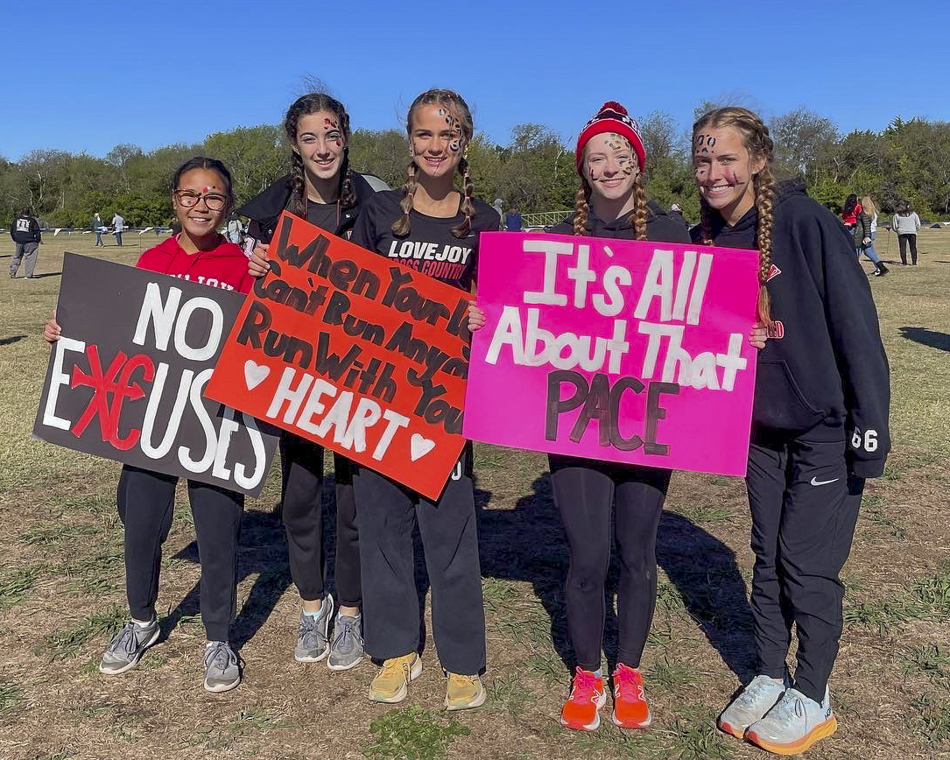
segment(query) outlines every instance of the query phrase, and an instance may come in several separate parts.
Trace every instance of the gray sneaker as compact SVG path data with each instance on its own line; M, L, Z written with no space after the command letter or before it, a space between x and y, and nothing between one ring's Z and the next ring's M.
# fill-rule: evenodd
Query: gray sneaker
M205 670L204 687L207 691L215 693L228 691L238 686L241 680L238 657L230 646L228 642L215 641L209 642L204 651L204 666Z
M103 655L99 668L100 672L110 675L120 674L136 666L145 650L159 638L160 627L156 618L146 626L141 626L131 621L112 638Z
M333 600L331 595L327 594L324 598L317 616L308 615L301 611L298 638L294 653L295 659L299 662L318 662L327 656L329 650L328 629L333 609Z
M748 741L774 754L790 755L804 752L818 740L829 737L835 732L837 724L830 702L829 690L826 686L823 702L817 703L792 687L786 690L781 700L770 710L766 716L749 727L745 737Z
M720 716L717 723L719 729L738 738L743 738L748 727L763 717L779 702L788 686L787 677L785 683L778 683L766 675L757 675L729 705Z
M329 651L328 666L329 670L346 670L356 666L360 663L364 655L363 642L361 631L361 615L352 616L341 614L337 616L334 631L334 637Z

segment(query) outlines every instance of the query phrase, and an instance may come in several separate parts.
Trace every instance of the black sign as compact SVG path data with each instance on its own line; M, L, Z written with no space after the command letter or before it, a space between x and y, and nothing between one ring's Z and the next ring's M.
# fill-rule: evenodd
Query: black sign
M189 478L251 495L259 495L277 444L278 430L203 396L204 389L245 297L239 293L66 252L56 317L63 334L52 348L45 384L34 426L33 435L45 441L158 472Z

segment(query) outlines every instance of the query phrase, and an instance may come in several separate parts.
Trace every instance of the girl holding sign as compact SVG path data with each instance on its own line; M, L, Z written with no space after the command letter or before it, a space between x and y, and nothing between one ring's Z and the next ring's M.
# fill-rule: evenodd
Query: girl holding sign
M155 609L163 546L172 522L177 477L125 465L122 469L117 491L118 511L125 533L125 558L127 595L132 619L109 643L100 662L100 671L111 676L136 667L143 652L160 638L160 628ZM221 161L196 156L181 166L173 177L172 205L183 232L142 253L137 267L243 293L248 292L254 280L248 275L243 250L217 233L233 202L231 176ZM209 639L203 652L205 690L220 693L237 687L241 678L238 657L227 641L236 610L237 549L245 496L213 485L189 480L188 488L201 564L200 598L202 621ZM43 334L50 343L59 339L61 330L53 315Z
M487 696L479 677L486 664L485 631L472 474L472 449L466 446L438 502L433 502L366 467L357 466L354 481L360 530L360 551L365 582L363 589L366 651L384 663L368 690L370 700L390 703L404 700L409 682L421 674L419 602L414 578L413 527L419 525L431 587L433 631L440 662L449 675L445 703L448 710L478 707ZM408 112L407 125L411 158L403 190L377 193L362 210L351 239L359 245L467 291L471 289L476 276L479 232L499 229L499 216L489 205L472 197L473 188L465 153L474 132L468 104L455 92L433 89L415 98ZM414 246L433 245L450 253L438 262L398 256L398 250ZM462 193L453 188L456 172L462 173Z
M670 470L549 454L553 496L563 521L571 552L565 594L569 637L577 659L572 689L560 715L560 723L570 729L592 731L600 725L599 711L606 703L608 687L601 665L605 620L605 590L611 550L611 522L613 516L621 566L618 588L619 650L612 678L614 699L612 719L619 728L644 729L652 722L639 665L652 621L657 596L656 534L671 475ZM638 125L619 103L607 102L579 133L576 151L577 171L581 178L574 215L552 229L552 233L682 243L691 242L686 227L647 198L641 183L646 156ZM758 347L764 345L765 331L759 327L750 333L750 342ZM469 328L478 329L485 321L480 309L474 308Z
M842 628L843 587L838 574L848 558L865 479L881 476L888 451L889 372L867 279L857 262L851 236L828 210L806 196L801 181L776 184L772 175L773 142L759 116L743 108L723 108L706 113L693 127L693 159L702 208L702 224L693 234L697 243L759 250L759 317L770 326L770 339L758 358L747 487L752 515L752 547L756 554L751 595L758 660L756 676L719 717L719 728L777 754L797 754L836 730L828 686ZM797 666L793 683L785 665L793 621L798 635Z
M301 599L300 622L294 656L299 662L316 662L326 658L330 670L344 670L357 666L364 656L361 623L361 573L351 466L347 458L334 454L336 513L336 543L335 580L339 607L331 643L328 630L333 614L333 598L325 589L324 576L322 491L324 462L324 447L284 430L280 439L282 471L282 517L287 535L291 575ZM248 267L254 277L264 276L269 269L267 250L281 212L286 210L335 235L349 237L361 207L375 192L364 177L350 169L347 144L351 133L348 113L340 102L324 93L311 93L298 98L288 109L283 125L291 148L291 175L284 176L237 211L251 219L248 232L253 249Z
M565 590L568 632L577 660L572 689L559 720L567 728L590 731L600 726L599 710L606 702L607 688L601 665L605 618L605 587L610 557L611 516L615 514L616 540L621 562L618 590L619 650L612 678L614 698L613 723L623 728L645 728L652 722L639 665L654 612L657 591L655 546L657 530L672 471L668 470L583 459L552 453L549 458L553 496L564 524L571 552ZM647 198L641 183L646 156L638 125L620 104L608 101L581 130L576 146L576 167L581 179L574 215L552 229L553 233L689 243L688 229Z

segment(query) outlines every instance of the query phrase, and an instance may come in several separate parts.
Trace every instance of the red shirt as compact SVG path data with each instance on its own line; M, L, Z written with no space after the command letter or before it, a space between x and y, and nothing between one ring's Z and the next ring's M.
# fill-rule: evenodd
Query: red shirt
M248 272L247 258L240 247L221 238L221 242L212 250L197 252L193 254L186 253L179 244L176 236L168 239L156 247L143 252L136 266L151 271L162 273L215 287L247 293L252 287L254 279Z
M854 208L850 214L846 216L842 212L842 219L844 224L849 225L853 225L857 223L857 220L863 210L860 204L857 204Z

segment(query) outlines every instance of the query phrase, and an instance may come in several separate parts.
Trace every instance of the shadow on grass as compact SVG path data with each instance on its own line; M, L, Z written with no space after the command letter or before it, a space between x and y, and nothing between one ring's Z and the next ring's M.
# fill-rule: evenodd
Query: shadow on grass
M17 342L28 337L25 335L16 335L0 339L0 346L4 346L12 344Z
M272 511L246 510L242 522L238 566L238 584L249 577L256 576L250 592L239 610L231 632L231 645L238 651L265 625L282 597L289 589L296 599L296 592L290 572L286 535L278 501ZM335 480L331 474L324 478L322 497L323 501L324 575L326 588L334 597L336 607L338 600L335 585L336 507L334 494ZM183 617L200 615L200 587L197 583L162 622L162 641L166 638ZM424 602L429 586L418 527L413 532L416 584L420 602L420 610L424 610ZM173 556L199 564L197 542L193 541ZM424 651L426 638L424 615L420 615L420 655ZM292 647L294 642L290 641L287 648Z
M666 573L675 591L673 595L661 593L659 604L681 609L698 624L711 644L740 680L747 680L754 668L752 619L744 582L732 549L685 517L664 510L658 530L657 561ZM513 510L482 509L479 531L482 574L486 576L507 580L530 582L550 619L550 636L556 651L569 673L574 666L574 655L568 638L563 590L569 559L567 539L551 495L549 476L545 474L532 483L533 494L521 497ZM615 667L618 647L617 632L618 623L613 602L618 588L619 562L616 551L612 553L606 588L607 602L604 647L609 666ZM488 506L491 493L476 489L476 502L483 508Z
M238 564L238 583L250 576L257 576L232 628L231 643L236 650L240 649L265 623L282 595L292 583L287 556L285 531L278 510L270 511L250 510L245 512L242 522ZM196 584L162 622L162 639L166 638L185 617L200 615L200 585ZM197 541L192 541L173 557L199 563Z
M930 347L945 351L950 351L950 335L945 333L935 332L924 328L904 326L900 328L901 336L907 339Z

